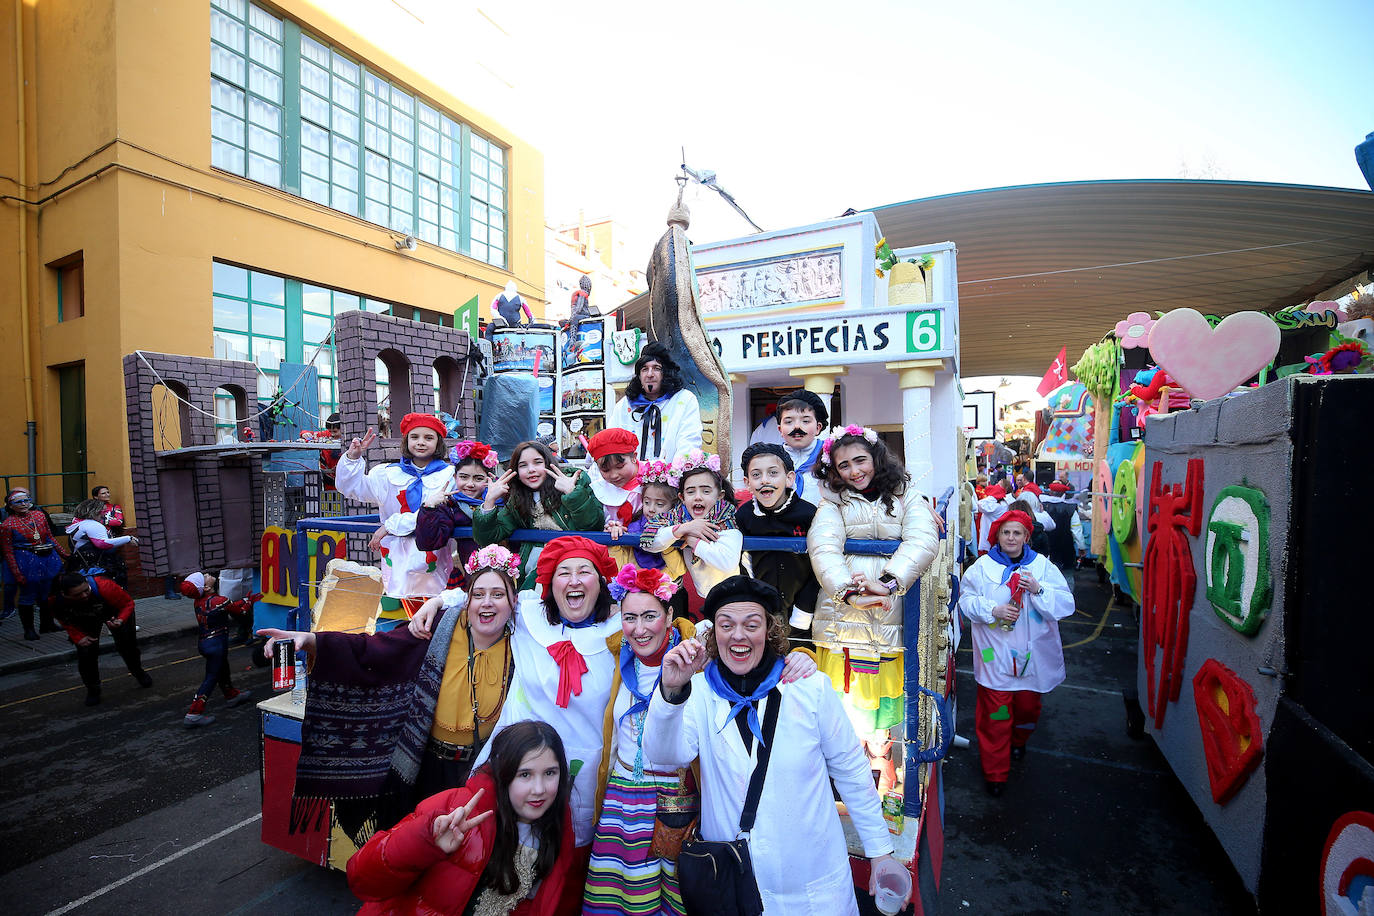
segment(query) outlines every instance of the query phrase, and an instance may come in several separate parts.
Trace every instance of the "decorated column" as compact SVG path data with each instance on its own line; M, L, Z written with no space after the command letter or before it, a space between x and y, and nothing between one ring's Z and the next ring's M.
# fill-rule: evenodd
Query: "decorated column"
M942 359L916 359L884 364L888 370L897 374L898 385L902 392L903 442L906 466L916 488L925 493L930 494L933 463L931 440L931 400L937 372L945 367Z

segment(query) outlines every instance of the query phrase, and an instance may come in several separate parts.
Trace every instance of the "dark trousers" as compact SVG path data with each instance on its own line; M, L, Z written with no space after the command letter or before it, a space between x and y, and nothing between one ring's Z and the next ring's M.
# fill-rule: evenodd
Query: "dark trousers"
M197 691L197 696L207 696L217 683L226 696L232 689L228 652L228 637L226 633L215 636L200 640L198 650L205 660L205 677Z
M132 675L137 676L143 672L140 651L137 644L135 622L132 616L119 627L107 631L112 636L115 647ZM100 686L98 663L100 632L93 634L96 641L87 646L77 646L77 667L83 682L89 690L98 690Z

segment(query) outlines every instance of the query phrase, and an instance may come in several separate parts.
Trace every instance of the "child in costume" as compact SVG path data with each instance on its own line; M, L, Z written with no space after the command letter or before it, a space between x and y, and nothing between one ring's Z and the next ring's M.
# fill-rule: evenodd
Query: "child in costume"
M761 443L746 447L741 459L741 465L752 499L737 510L736 521L743 536L766 537L807 537L818 507L799 496L793 486L797 478L791 458L783 446ZM745 560L753 577L777 588L791 617L792 641L810 642L811 625L819 588L808 555L779 550L748 551Z
M640 462L641 508L626 525L617 517L607 522L606 530L614 539L625 537L633 540L634 546L613 545L608 549L612 557L619 565L633 564L642 569L663 569L676 585L681 586L687 570L680 549L669 547L659 554L649 551L640 546L646 526L655 523L662 524L666 517L679 503L677 487L678 480L669 463L657 460ZM687 592L679 587L672 597L672 611L675 616L685 615L687 610Z
M574 878L572 821L569 805L571 781L564 745L553 726L532 720L514 724L494 737L490 760L471 775L464 786L429 797L395 827L376 833L347 863L349 889L365 902L359 916L408 913L503 914L517 912L526 916L556 916Z
M507 472L488 486L483 502L472 514L474 540L483 546L503 541L518 529L538 529L568 531L600 531L604 523L603 508L592 491L588 476L579 470L565 471L550 448L541 442L526 440L513 449ZM522 590L534 587L536 566L541 546L527 541L519 546L523 577L520 584Z
M636 455L639 439L633 432L615 427L599 431L588 440L587 450L594 463L587 471L592 490L604 508L605 520L608 525L614 520L625 526L638 514L641 501L640 478L640 462Z
M958 608L970 622L977 689L976 726L980 759L988 793L1000 797L1009 773L1009 760L1020 759L1041 714L1041 696L1063 681L1065 673L1058 621L1074 613L1074 599L1063 576L1048 559L1032 550L1028 543L1034 520L1026 512L1012 508L993 524L991 549L962 574Z
M431 493L417 515L415 534L416 548L427 551L448 550L456 528L471 527L473 515L484 499L486 490L499 467L497 456L486 443L464 440L455 444L448 454L454 469L454 488L446 493ZM449 588L461 587L466 579L462 572L479 545L471 537L456 540L458 559L448 583Z
M799 389L780 398L776 412L778 427L786 453L791 461L795 474L795 490L797 494L814 505L819 505L823 484L810 474L821 454L822 445L817 436L827 428L828 414L821 397L805 389Z
M641 549L658 553L674 547L680 548L689 574L683 584L690 588L688 608L690 616L700 620L700 611L705 595L720 581L740 573L742 538L735 521L735 507L726 496L731 492L720 472L720 457L695 449L673 462L672 471L678 478L678 493L681 503L662 520L648 522L641 540Z
M904 669L903 596L933 560L938 547L938 534L927 499L914 488L907 473L873 430L852 425L832 430L823 443L823 452L812 474L829 486L808 533L808 550L821 589L812 626L819 665L843 696L856 729L881 775L880 792L895 780L895 760L890 759L890 733L904 719L903 676ZM901 540L893 556L845 554L845 542L850 538Z
M364 452L377 438L371 427L362 441L355 437L337 465L336 487L347 498L377 506L385 534L373 540L379 543L384 591L381 617L408 618L424 601L445 589L453 564L451 550L420 550L414 539L418 513L426 497L447 492L454 477L454 468L446 461L445 426L436 415L410 413L401 419L402 456L399 462L376 465L367 472Z
M123 587L127 587L127 567L117 551L127 544L137 545L137 539L132 536L113 536L101 520L106 514L106 504L96 497L81 501L73 511L73 520L65 530L71 540L72 553L68 560L69 567L77 571L101 573L110 577Z
M261 592L232 602L215 593L217 577L196 571L181 582L180 591L185 597L193 599L199 632L198 651L205 660L205 676L182 723L188 728L202 727L215 721L215 717L204 713L210 691L218 685L229 707L237 707L253 695L250 690L236 688L232 685L229 664L229 623L231 617L237 618L251 612L253 604L262 598Z

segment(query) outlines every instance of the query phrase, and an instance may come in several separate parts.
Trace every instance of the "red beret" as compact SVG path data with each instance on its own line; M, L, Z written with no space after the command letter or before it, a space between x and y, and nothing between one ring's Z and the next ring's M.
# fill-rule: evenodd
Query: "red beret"
M1020 492L1031 492L1038 496L1044 495L1038 485L1033 482L1028 482L1022 487Z
M447 432L443 422L436 416L431 414L409 413L402 418L400 425L400 431L403 438L412 430L418 428L427 428L433 430L441 440L446 436Z
M1001 526L1009 522L1014 522L1022 525L1028 536L1033 532L1034 522L1031 516L1020 510L1012 510L1005 513L992 523L989 537L994 540L998 537Z
M598 432L588 440L588 452L595 461L610 455L623 454L633 454L637 451L639 444L638 437L632 432L621 428L611 427Z
M1061 494L1067 492L1071 489L1070 485L1059 481L1056 481L1049 484L1048 487L1052 492Z
M536 581L547 589L552 581L552 577L558 565L563 561L570 558L584 558L591 562L604 582L615 580L619 567L611 558L606 547L583 537L575 536L563 536L549 542L540 553L536 568Z
M999 500L1005 498L1006 494L1005 488L1000 485L990 485L985 490L986 495Z

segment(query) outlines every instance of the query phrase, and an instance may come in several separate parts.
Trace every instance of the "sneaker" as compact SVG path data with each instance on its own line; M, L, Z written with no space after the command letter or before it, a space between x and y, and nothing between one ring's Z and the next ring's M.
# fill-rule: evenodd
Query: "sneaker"
M153 685L153 681L150 675L145 671L141 670L133 675L141 688L149 688Z
M101 700L101 692L99 688L94 689L88 689L87 695L85 701L85 705L88 707L92 707L100 704Z
M226 697L226 705L231 708L236 707L248 701L252 696L252 691L247 689L238 690L231 696Z
M195 728L211 724L215 721L215 717L207 714L198 714L188 713L184 718L183 723L186 728Z

